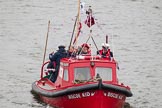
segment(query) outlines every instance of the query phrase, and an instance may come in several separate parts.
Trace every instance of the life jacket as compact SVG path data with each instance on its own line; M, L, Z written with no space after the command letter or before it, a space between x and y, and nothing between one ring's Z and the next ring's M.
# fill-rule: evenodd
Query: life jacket
M104 50L99 50L99 55L103 55L103 56L110 57L110 49L108 49L108 50L104 55L103 51Z

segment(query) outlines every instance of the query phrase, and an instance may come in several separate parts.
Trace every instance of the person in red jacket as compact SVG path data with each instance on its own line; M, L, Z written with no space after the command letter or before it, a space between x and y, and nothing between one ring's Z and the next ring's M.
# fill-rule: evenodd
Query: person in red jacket
M91 54L90 46L86 43L84 43L83 45L82 43L80 50L79 49L79 54Z
M98 51L97 50L97 54L101 55L103 58L109 57L107 58L109 58L113 57L113 53L110 51L109 47L110 45L106 43L107 44L103 43L102 45L102 49Z

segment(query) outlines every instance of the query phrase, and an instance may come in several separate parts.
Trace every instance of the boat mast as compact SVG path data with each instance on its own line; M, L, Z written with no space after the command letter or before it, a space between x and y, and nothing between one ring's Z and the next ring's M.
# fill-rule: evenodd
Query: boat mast
M41 64L44 64L45 60L46 52L47 48L48 38L50 26L50 21L49 19L47 32L45 45L44 50L43 63ZM42 70L40 77L43 78L43 72Z
M77 21L77 31L75 35L75 40L74 41L76 42L72 44L76 46L77 46L78 36L79 31L80 33L79 29L80 25L80 0L78 0L78 8Z

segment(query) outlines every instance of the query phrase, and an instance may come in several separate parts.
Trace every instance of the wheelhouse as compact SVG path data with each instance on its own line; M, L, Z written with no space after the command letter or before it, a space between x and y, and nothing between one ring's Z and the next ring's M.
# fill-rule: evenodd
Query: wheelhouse
M60 63L60 66L58 78L55 84L61 86L66 86L71 85L75 83L75 81L86 81L84 82L91 80L91 79L95 79L97 76L98 74L100 78L101 78L103 82L106 82L117 83L116 68L116 63L115 61L103 60L84 60L72 59L64 58L66 59L62 59Z

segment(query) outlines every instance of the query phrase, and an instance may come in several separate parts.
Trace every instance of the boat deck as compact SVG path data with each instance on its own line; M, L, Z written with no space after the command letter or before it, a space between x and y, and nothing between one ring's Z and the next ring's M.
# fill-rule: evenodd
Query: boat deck
M53 86L48 85L50 84L44 83L46 84L39 84L40 87L47 90L52 90L57 88Z

